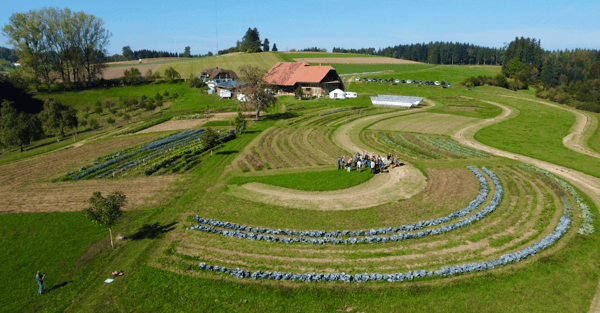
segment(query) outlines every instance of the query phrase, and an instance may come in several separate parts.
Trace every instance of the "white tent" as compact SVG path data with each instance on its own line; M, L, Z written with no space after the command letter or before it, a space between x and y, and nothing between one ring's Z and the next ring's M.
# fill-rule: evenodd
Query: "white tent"
M231 98L232 94L231 96L231 91L227 90L220 90L220 93L219 94L221 98Z
M409 108L418 106L426 98L420 97L401 96L393 95L379 95L378 97L370 96L373 106L380 106L396 108Z
M340 89L335 89L329 93L329 98L334 99L345 99L346 97L345 92Z

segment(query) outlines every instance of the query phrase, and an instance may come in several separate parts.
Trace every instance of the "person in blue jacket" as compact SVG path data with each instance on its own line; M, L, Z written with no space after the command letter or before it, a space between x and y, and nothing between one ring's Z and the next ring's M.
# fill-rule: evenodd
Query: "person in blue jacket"
M41 296L43 292L43 281L45 277L45 274L42 275L41 271L37 271L36 275L36 279L39 286L38 294L39 293Z

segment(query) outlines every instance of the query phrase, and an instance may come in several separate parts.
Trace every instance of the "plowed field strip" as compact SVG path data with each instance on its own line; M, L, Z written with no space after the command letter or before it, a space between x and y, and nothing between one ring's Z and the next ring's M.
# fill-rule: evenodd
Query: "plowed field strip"
M287 167L300 167L303 165L296 155L290 149L286 144L286 140L290 135L291 128L280 128L280 130L274 138L274 146L275 150L281 158L285 160L288 165Z
M282 167L290 167L289 163L286 160L283 156L282 157L281 151L276 150L277 141L276 139L282 130L281 128L275 128L271 133L269 137L266 139L267 141L268 150L271 155L272 158L277 160L278 164Z
M320 164L331 164L332 162L328 155L318 147L315 138L315 133L319 130L311 129L303 129L304 134L303 137L303 141L302 141L304 145Z
M286 142L290 148L291 152L298 156L302 163L308 166L315 166L319 165L319 161L314 157L314 151L303 145L303 142L301 136L303 137L303 129L297 128L290 137L286 137Z
M18 188L8 188L4 186L0 188L0 198L3 202L1 210L5 213L14 212L14 213L57 212L79 211L89 206L87 201L96 190L106 194L116 191L123 191L127 196L128 204L126 208L157 202L154 200L146 200L158 192L167 188L169 183L176 179L172 176L155 176L130 180L121 179L111 180L87 180L74 183L70 182L48 183L34 183Z
M263 155L269 164L270 167L275 168L280 168L281 166L274 156L268 153L267 151L269 150L267 146L269 138L270 138L275 128L270 128L270 129L263 131L265 132L261 138L260 139L258 145L259 145L261 154Z

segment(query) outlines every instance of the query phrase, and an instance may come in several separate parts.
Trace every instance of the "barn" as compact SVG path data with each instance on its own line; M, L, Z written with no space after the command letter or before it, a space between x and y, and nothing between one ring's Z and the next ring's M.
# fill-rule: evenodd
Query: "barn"
M370 97L373 105L378 106L398 108L408 108L415 107L422 103L425 98L423 97L400 96L398 95L379 95L376 97L372 96Z
M323 97L327 95L332 91L336 89L345 90L343 83L335 69L330 66L311 66L305 62L279 62L272 67L263 79L267 82L273 85L278 95L294 95L299 85L301 87L305 96Z

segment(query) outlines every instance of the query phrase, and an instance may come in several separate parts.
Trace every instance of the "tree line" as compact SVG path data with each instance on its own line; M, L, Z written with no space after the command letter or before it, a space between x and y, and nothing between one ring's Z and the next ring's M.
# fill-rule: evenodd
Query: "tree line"
M548 51L542 50L540 40L529 38L518 37L508 45L504 54L505 61L502 67L502 72L494 77L479 76L466 79L461 84L467 87L473 87L485 85L497 86L514 90L522 89L535 88L536 96L580 109L595 112L600 112L600 50L583 49Z
M144 49L138 50L132 50L130 46L124 46L122 49L122 54L115 54L107 57L105 62L111 62L126 61L142 59L153 58L176 58L183 57L187 58L194 57L200 57L204 55L191 55L191 48L188 46L184 48L184 52L180 53L176 52L161 51Z
M217 52L220 55L231 53L240 52L253 53L257 52L261 52L278 51L276 44L273 44L272 49L268 38L266 38L261 42L259 31L256 27L253 29L249 27L244 36L243 36L241 40L236 41L236 46L221 50Z
M332 53L351 53L375 55L397 58L433 64L466 64L497 65L503 63L503 49L497 48L477 46L469 43L435 42L431 42L427 44L423 43L399 45L381 49L370 48L350 49L334 47Z
M13 45L20 62L22 74L37 89L40 84L44 84L50 91L57 82L64 89L69 89L75 86L89 86L98 79L104 66L104 59L111 34L104 26L104 21L98 17L81 12L74 12L67 8L63 9L55 8L46 8L37 10L31 10L25 13L15 13L10 16L9 21L2 29L3 34L8 37L8 43Z

